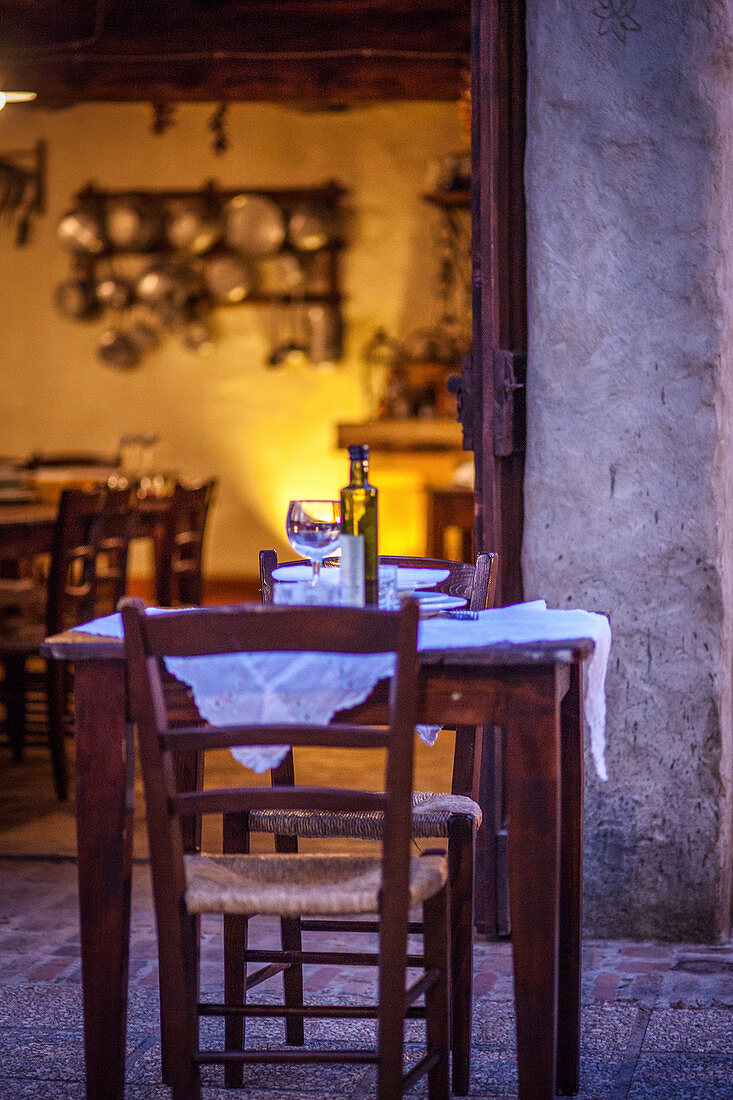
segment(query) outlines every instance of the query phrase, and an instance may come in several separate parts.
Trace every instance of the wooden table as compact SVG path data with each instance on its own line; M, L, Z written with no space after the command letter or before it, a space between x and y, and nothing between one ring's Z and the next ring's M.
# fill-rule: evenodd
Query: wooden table
M21 556L29 557L50 551L53 531L58 507L45 503L31 503L27 504L0 504L0 562L16 559Z
M497 725L507 731L506 793L509 827L510 892L518 1046L519 1094L522 1100L550 1100L556 1091L569 1096L578 1090L583 776L582 658L592 652L593 642L581 638L573 641L421 652L421 722L446 725ZM75 667L78 862L87 1089L88 1100L123 1100L132 853L133 761L131 729L126 717L126 693L121 641L74 632L46 640L44 655L72 661Z

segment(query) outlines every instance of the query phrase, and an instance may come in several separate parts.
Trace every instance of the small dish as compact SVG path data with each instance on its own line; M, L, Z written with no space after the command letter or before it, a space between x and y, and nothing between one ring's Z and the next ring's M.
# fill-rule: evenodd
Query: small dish
M291 565L282 565L275 568L272 573L273 580L292 582L307 580L312 581L313 571L311 564L305 562ZM339 581L339 567L332 567L325 563L320 579L326 583L338 585Z
M419 602L420 617L427 617L445 611L465 607L468 601L463 597L437 592L416 592L413 597Z
M449 569L444 569L398 566L398 590L401 595L408 595L416 590L432 588L449 577Z
M398 566L397 587L399 595L410 595L417 590L431 588L448 578L449 570L441 569ZM312 576L310 565L297 563L293 565L282 565L273 570L273 578L277 580L294 581ZM339 575L338 564L326 561L323 575L330 583L338 583ZM428 593L435 598L443 597L442 593ZM449 606L462 606L457 603Z

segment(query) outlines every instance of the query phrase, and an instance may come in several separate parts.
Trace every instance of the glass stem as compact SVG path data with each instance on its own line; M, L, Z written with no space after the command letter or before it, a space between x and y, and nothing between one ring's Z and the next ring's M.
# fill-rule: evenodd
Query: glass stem
M320 559L312 559L313 573L312 586L316 585L318 581L321 562Z

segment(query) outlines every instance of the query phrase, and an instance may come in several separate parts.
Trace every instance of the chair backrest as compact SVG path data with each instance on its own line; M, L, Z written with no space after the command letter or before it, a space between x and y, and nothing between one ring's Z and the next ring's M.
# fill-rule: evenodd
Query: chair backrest
M120 600L126 593L128 556L137 499L132 489L108 488L103 511L96 570L95 617L113 613Z
M49 634L59 633L94 617L96 585L96 562L101 534L103 512L106 495L105 490L86 491L68 488L62 492L53 538L47 590L46 625Z
M482 610L493 606L498 569L498 556L494 553L484 552L478 555L475 565L447 560L415 557L380 556L380 563L415 568L436 568L449 570L449 576L436 587L438 591L467 598L470 610ZM259 559L262 603L272 603L272 574L278 563L277 554L274 550L260 551ZM289 562L280 564L295 564Z
M156 601L159 606L167 607L200 605L203 598L203 546L207 520L217 480L212 479L194 486L176 485L156 548Z
M205 813L240 814L256 809L382 811L385 815L385 841L382 854L383 892L394 919L407 923L414 719L417 708L417 606L410 601L398 612L326 607L288 608L252 605L204 608L146 616L142 601L128 598L122 604L131 717L137 722L146 803L149 842L159 924L168 921L173 928L182 915L185 884L182 818ZM327 725L229 726L208 725L202 720L182 727L168 710L164 658L248 652L396 653L396 664L390 691L388 726ZM230 746L284 744L335 747L345 751L368 747L387 750L385 793L287 785L189 791L175 790L174 756Z

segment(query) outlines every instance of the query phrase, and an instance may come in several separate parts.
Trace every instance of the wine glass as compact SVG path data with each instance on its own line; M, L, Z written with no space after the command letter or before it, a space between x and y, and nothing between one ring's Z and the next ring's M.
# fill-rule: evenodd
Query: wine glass
M292 500L289 505L286 524L286 531L289 542L296 552L311 559L313 567L313 586L318 582L321 561L336 549L338 545L341 525L341 506L339 501L325 500Z

